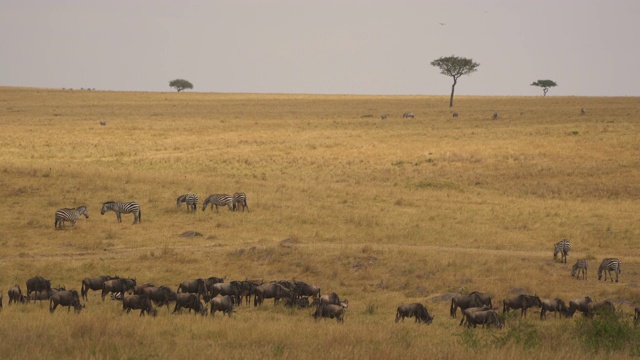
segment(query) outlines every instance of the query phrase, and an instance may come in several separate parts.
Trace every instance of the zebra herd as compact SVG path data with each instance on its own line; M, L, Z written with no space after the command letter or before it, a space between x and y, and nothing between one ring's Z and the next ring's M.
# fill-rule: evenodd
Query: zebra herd
M242 192L237 192L232 195L222 194L213 194L206 198L203 203L203 212L210 205L215 208L218 213L218 206L227 206L229 210L235 211L241 206L243 213L245 209L249 212L246 193ZM134 214L134 224L141 222L141 206L136 202L121 202L107 201L102 204L101 215L104 215L108 211L113 211L116 215L118 223L122 222L121 214ZM54 222L54 226L57 231L65 228L64 223L69 221L74 229L77 221L82 215L89 219L88 207L83 205L76 208L63 208L55 211ZM197 194L185 194L177 197L177 205L178 209L184 202L187 206L187 210L195 213L199 199Z
M612 270L616 276L615 282L619 282L619 274L621 274L621 261L616 258L604 258L600 264L598 270L598 280L602 280L602 275L604 272L605 281L607 281L607 274L609 275L609 279L613 282ZM568 254L572 247L571 243L568 240L564 239L554 244L554 258L557 258L557 254L561 254L561 262L566 264ZM572 266L572 277L577 277L579 280L581 274L584 281L586 279L589 263L588 259L581 258Z

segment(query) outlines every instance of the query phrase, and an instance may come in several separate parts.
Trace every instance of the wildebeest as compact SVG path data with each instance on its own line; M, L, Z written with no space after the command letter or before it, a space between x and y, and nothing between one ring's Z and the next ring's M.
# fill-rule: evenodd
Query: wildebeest
M277 283L268 283L260 285L256 288L254 302L254 307L262 304L264 300L270 298L274 298L274 304L278 303L279 299L283 298L292 297L293 295L292 291Z
M611 301L606 300L599 302L591 302L587 304L587 312L585 315L592 318L595 314L602 314L607 313L611 314L615 313L615 307Z
M566 314L568 317L572 317L576 311L580 311L581 312L586 316L589 312L588 308L588 304L592 302L591 298L587 296L587 297L571 300L569 303L569 308Z
M298 308L306 308L310 306L309 300L309 296L303 296L301 297L287 298L286 303L285 301L285 306L293 308L293 307Z
M549 311L555 313L553 317L557 317L558 313L562 314L567 312L567 308L563 300L559 298L553 299L541 299L541 306L540 319L546 319L546 313Z
M98 290L102 290L104 282L115 279L119 279L118 275L113 277L112 276L104 275L105 276L100 276L92 278L86 278L82 280L81 291L81 296L83 300L88 301L88 291L91 290L97 291Z
M453 116L455 118L459 117L459 115L456 111L455 113L454 111Z
M72 306L75 312L79 313L84 306L80 304L80 296L76 290L66 290L64 291L60 291L54 294L50 299L50 312L53 313L57 307L59 305L68 307L69 312Z
M526 310L530 307L536 306L541 307L541 302L540 298L536 295L526 295L522 294L517 296L513 298L503 300L503 314L513 309L521 309L521 316L526 317Z
M314 285L308 284L302 281L297 281L297 280L293 282L293 288L294 296L299 297L305 296L318 297L321 295L321 291L320 287Z
M108 280L103 283L103 287L101 295L103 302L105 297L109 293L117 293L119 292L123 294L132 290L136 285L136 280L127 278L119 278L117 279Z
M143 289L143 294L149 297L149 299L153 302L159 307L166 306L168 310L170 302L175 302L177 298L177 293L170 288L166 286L162 286L158 287L148 287Z
M211 304L210 313L212 317L216 311L220 311L224 314L226 314L231 317L233 310L233 304L234 302L231 296L227 295L223 295L225 296L217 297L211 299Z
M32 292L37 292L49 290L51 289L51 281L40 276L36 276L36 277L31 278L26 281L27 291L27 296L28 298L31 293Z
M144 291L145 288L154 287L156 286L152 283L144 283L146 284L138 285L134 286L132 290L133 294L138 295L142 295Z
M67 289L63 286L61 286L57 288L52 288L48 290L38 292L34 292L30 294L27 298L27 302L34 301L39 301L41 302L45 300L49 300L53 295L54 294L60 291L64 291Z
M472 291L469 295L476 295L481 305L485 305L489 307L491 309L493 309L492 299L490 295L488 294L476 291Z
M498 118L498 112L494 112L493 116L493 120L497 120Z
M386 120L388 117L388 115L386 114L381 114L380 116L381 120Z
M8 296L9 300L8 304L16 303L20 302L21 303L25 303L27 302L27 298L24 294L23 296L21 289L19 285L15 285L8 290Z
M213 297L212 292L212 288L214 284L220 283L224 283L224 278L214 277L210 277L204 280L205 293L211 298Z
M153 308L151 301L148 296L144 295L132 295L130 296L126 296L122 298L123 306L123 311L127 311L125 312L128 313L132 310L140 309L140 316L144 316L145 312L153 316L157 315L157 310Z
M255 296L255 291L257 287L258 286L262 284L262 282L258 283L251 281L246 280L241 282L240 292L239 294L240 300L243 296L245 298L245 302L248 307L250 304L250 300L252 295ZM240 302L238 305L242 304Z
M316 320L320 318L332 318L330 319L336 318L338 323L344 323L344 316L346 308L340 305L320 303L317 307L315 311L311 314Z
M313 298L312 306L316 306L320 304L328 304L339 305L344 307L348 307L348 300L346 299L341 300L338 295L334 292L331 292L333 293L323 295L319 297Z
M475 292L468 295L463 295L459 294L455 296L451 299L450 316L455 319L457 315L457 308L460 308L462 312L463 310L472 307L477 307L482 305L482 301L479 296L477 292Z
M494 324L497 328L501 328L503 325L496 313L492 310L484 310L472 312L465 311L464 313L466 318L468 326L473 326L474 328L478 325L482 325L482 327L489 327Z
M240 288L242 287L241 282L237 281L232 281L228 283L217 283L212 285L210 296L214 298L219 295L226 295L230 296L233 302L239 304L240 302Z
M415 317L415 322L419 323L423 322L427 324L431 324L433 318L428 312L425 306L420 303L412 303L410 304L402 304L398 306L395 319L396 323L402 320L403 322L405 317Z
M173 313L175 313L182 308L186 308L189 309L189 312L194 309L194 313L197 314L199 313L204 316L207 314L207 308L203 305L199 299L198 295L191 293L178 293L176 299L176 304Z
M100 121L100 125L102 126L106 126L107 124L107 122L105 121Z
M462 318L459 324L461 326L466 322L467 326L469 326L469 320L468 318L470 314L481 311L493 310L493 309L486 305L482 305L482 306L469 307L463 310L461 310L462 314Z
M201 278L193 279L183 281L177 288L177 293L191 293L196 294L200 299L200 296L205 297L206 295L205 280Z

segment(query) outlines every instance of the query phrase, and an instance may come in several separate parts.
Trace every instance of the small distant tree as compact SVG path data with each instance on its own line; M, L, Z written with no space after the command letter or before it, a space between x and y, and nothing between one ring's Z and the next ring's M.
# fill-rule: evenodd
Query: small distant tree
M531 84L531 86L537 86L542 88L543 90L543 96L546 96L547 92L548 92L549 88L557 86L557 85L554 81L550 80L538 80Z
M177 79L170 81L169 86L176 89L179 92L185 89L193 89L193 85L188 81L183 79Z
M447 57L441 57L431 62L431 65L437 67L441 70L441 74L449 76L453 78L453 82L450 99L450 107L452 107L455 88L457 81L460 76L472 73L476 71L480 64L476 63L471 59L454 56Z

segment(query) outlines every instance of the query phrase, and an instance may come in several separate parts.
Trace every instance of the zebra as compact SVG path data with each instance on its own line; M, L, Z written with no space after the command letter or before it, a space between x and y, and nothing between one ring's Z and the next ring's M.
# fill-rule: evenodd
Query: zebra
M215 206L217 212L219 212L218 209L219 206L227 206L230 211L233 210L233 199L231 195L225 194L214 194L211 195L203 201L203 210L204 212L210 203L212 208Z
M127 202L125 203L121 202L117 202L109 201L102 204L101 215L104 215L106 211L111 210L115 212L117 217L118 222L122 222L121 217L121 213L128 214L133 212L134 218L133 225L141 221L141 209L139 204L135 202Z
M413 118L416 116L412 113L408 112L409 113L404 113L403 116L403 118Z
M568 240L564 239L555 244L554 249L554 259L557 257L558 253L561 253L561 262L566 264L567 260L568 253L572 248L571 244Z
M73 228L75 228L75 224L78 218L79 219L82 214L87 218L89 217L88 211L86 206L81 206L74 209L66 208L60 209L55 212L55 220L54 225L56 230L64 228L64 222L67 221L71 222Z
M598 269L598 280L601 280L603 270L608 272L610 280L613 282L613 279L610 271L614 271L616 275L616 279L615 282L618 282L618 278L621 271L621 261L616 258L605 258L601 263ZM605 272L605 282L607 279L607 275Z
M182 203L186 203L187 207L189 211L195 212L197 207L198 201L198 195L196 194L186 194L179 196L177 199L177 208L181 207Z
M234 211L237 210L238 203L242 208L242 210L244 213L245 207L249 213L249 210L247 202L247 197L245 193L243 192L237 192L233 194L233 204L232 206Z
M380 116L381 120L386 120L388 116L387 114L381 114Z
M587 271L588 267L588 260L586 259L579 259L573 267L572 272L572 277L577 277L579 280L580 273L584 274L583 275L583 279L586 280Z

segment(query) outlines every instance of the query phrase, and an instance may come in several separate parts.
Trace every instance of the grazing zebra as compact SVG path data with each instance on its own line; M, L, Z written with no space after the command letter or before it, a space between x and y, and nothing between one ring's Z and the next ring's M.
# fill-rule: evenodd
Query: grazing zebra
M493 116L493 120L497 120L498 118L498 112L494 112Z
M225 194L213 194L204 200L203 205L203 210L204 212L210 203L213 210L214 205L218 213L218 206L227 206L230 211L233 210L233 200L232 196Z
M388 116L387 114L384 114L380 115L381 120L386 120Z
M87 218L89 217L88 211L86 206L81 206L74 209L66 208L60 209L55 212L55 220L54 224L56 230L64 228L64 222L67 221L71 222L73 228L75 228L75 224L78 218L79 219L82 214Z
M182 203L186 203L187 207L189 211L195 212L197 207L198 201L198 195L196 194L186 194L179 196L177 199L177 208L181 207Z
M554 259L557 257L558 253L561 253L561 262L566 264L567 260L568 252L570 251L572 247L570 242L568 240L564 239L555 244L554 249Z
M600 265L598 269L598 280L601 280L603 270L608 272L610 280L613 282L613 279L610 271L614 271L616 275L616 279L615 282L618 282L618 278L621 271L621 261L616 258L605 258ZM607 279L606 272L605 274L605 282Z
M579 280L580 273L584 274L583 275L583 279L586 280L587 271L588 267L588 260L586 259L579 259L573 267L572 272L572 277L577 277Z
M232 206L234 211L237 210L238 204L242 207L242 208L243 213L246 207L248 213L250 211L249 210L247 202L247 197L245 193L243 192L237 192L233 194L233 204Z
M413 118L416 116L412 113L408 112L409 113L404 113L403 116L403 118Z
M141 209L139 204L135 202L127 202L125 203L121 202L117 202L109 201L102 204L101 215L104 215L106 211L110 210L115 212L117 217L118 222L122 222L121 217L122 213L126 214L133 213L134 217L133 225L141 221Z

